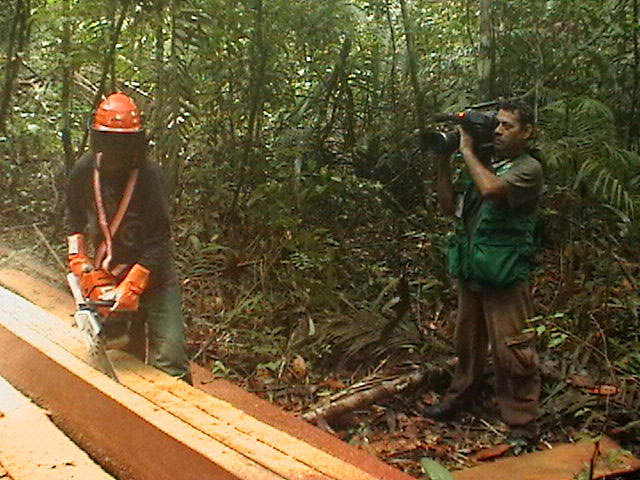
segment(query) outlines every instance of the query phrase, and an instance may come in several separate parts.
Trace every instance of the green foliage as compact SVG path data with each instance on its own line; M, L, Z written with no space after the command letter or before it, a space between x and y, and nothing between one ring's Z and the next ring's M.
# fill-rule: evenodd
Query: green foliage
M592 99L577 98L569 101L557 101L546 106L542 111L543 121L543 132L541 146L545 154L546 163L558 183L558 187L567 186L578 192L587 191L601 200L618 209L627 216L633 215L634 208L638 201L637 191L634 187L640 172L640 157L634 153L619 147L619 140L613 112L603 103Z
M275 370L294 344L314 355L340 354L353 358L440 354L445 348L424 326L440 328L456 303L444 267L445 236L452 226L436 210L432 161L420 152L413 91L407 73L408 53L398 1L281 0L246 2L192 0L78 1L53 0L33 3L30 34L10 96L6 134L0 140L0 180L4 226L60 222L64 196L61 95L64 66L71 69L72 86L69 111L72 147L81 154L87 118L101 84L131 93L141 105L152 144L151 156L163 164L172 193L176 251L182 277L185 303L192 331L203 335L199 359L221 372L251 373L256 365ZM629 345L637 339L639 224L636 220L639 188L637 59L632 51L638 23L628 1L492 1L496 53L495 78L498 96L528 93L537 108L547 184L542 265L534 282L542 311L534 326L545 350L562 352L600 328L612 365L637 376L638 360ZM428 113L474 104L477 95L478 11L473 1L411 1L420 83ZM0 63L9 62L11 15L0 17ZM68 52L62 42L64 21L70 22L72 37ZM303 324L317 327L300 342L293 341ZM52 243L62 243L61 228L52 229ZM380 340L380 332L391 326L388 339ZM120 32L116 21L124 14Z
M527 331L535 333L537 337L544 339L544 350L552 350L558 347L561 347L569 337L568 331L564 331L561 325L571 324L573 322L563 313L556 313L547 317L537 316L528 320L528 322L535 325L527 328Z
M425 457L420 460L421 465L425 473L423 477L424 480L453 480L453 475L444 467L435 461L431 459Z

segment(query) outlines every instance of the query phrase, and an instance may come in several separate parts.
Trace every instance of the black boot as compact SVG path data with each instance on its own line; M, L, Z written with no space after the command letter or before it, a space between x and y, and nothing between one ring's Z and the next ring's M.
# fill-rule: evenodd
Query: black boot
M511 446L522 447L527 447L536 445L539 440L537 423L535 421L524 425L512 426L511 425L509 434L505 442Z
M448 401L443 401L435 405L431 405L424 408L422 412L424 416L440 421L445 421L454 419L463 409L458 405L452 402Z

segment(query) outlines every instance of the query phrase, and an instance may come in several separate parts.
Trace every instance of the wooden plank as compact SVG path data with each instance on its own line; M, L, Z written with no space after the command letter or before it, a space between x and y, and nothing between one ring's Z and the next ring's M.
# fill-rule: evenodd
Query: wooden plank
M322 478L324 474L331 476L341 475L347 478L374 478L384 480L408 480L412 477L388 465L365 451L347 444L250 393L220 379L211 382L213 376L193 363L194 375L201 382L195 386L209 394L191 395L181 397L191 405L197 404L196 399L203 399L205 404L209 403L209 412L216 412L218 406L225 405L223 409L243 418L255 417L252 421L255 436L259 436L259 444L252 444L244 437L251 436L235 430L233 436L222 431L210 433L215 438L226 438L225 444L245 444L249 456L255 459L262 458L276 470L291 475L297 475L286 462L279 463L283 455L279 451L283 445L287 445L286 455L291 456L301 463L297 474L313 475ZM0 269L0 281L23 296L37 303L66 322L70 322L75 305L68 293L51 287L20 272ZM175 407L176 399L158 392L153 386L140 383L135 377L145 371L148 379L159 375L178 389L194 390L154 369L146 367L135 359L125 356L126 368L135 375L125 374L124 384L148 399L156 397L163 398ZM57 326L48 325L40 319L28 317L29 326L76 356L86 361L86 354L75 329L71 332L77 340L69 342L69 332L61 332ZM209 420L193 419L201 414L191 408L189 415L180 416L187 421L190 417L192 425L208 424ZM225 419L216 418L220 428L225 429ZM218 397L218 402L212 400L211 396ZM305 465L315 465L310 469L306 469ZM45 298L45 304L41 305L43 294ZM179 406L178 411L185 412L184 408ZM133 380L133 384L126 379Z
M7 291L0 290L0 311L5 318L0 323L0 348L16 340L11 336L24 340L18 350L23 357L0 361L0 373L9 376L56 414L67 432L96 457L106 459L111 471L124 472L127 478L180 478L180 468L169 473L163 468L166 477L150 474L151 468L139 467L134 473L132 464L157 463L158 454L166 461L185 444L197 452L211 447L225 453L229 461L221 467L234 478L247 478L301 480L369 480L411 477L386 467L397 475L389 476L388 471L379 475L370 468L364 470L342 459L261 421L229 403L211 396L144 364L122 352L111 352L121 386L79 361L84 353L77 331L46 312ZM139 424L140 420L149 422L168 434L168 438L156 438L157 446L147 440L129 438L132 431L142 428ZM142 457L146 451L149 458L129 459L126 453L137 444L146 446L137 453ZM209 478L204 474L189 470L186 478ZM87 397L73 403L68 392L75 392ZM101 419L97 419L89 412L101 412ZM35 366L35 371L25 372L25 368ZM228 478L218 472L214 478ZM170 445L173 437L179 445ZM257 478L253 469L261 469ZM80 406L92 405L91 411ZM207 456L216 463L216 457ZM165 422L172 424L169 430Z
M19 270L7 268L0 268L0 284L8 287L8 289L27 299L38 298L38 306L51 313L67 321L67 323L72 324L73 320L72 316L75 310L75 303L71 295L60 295L60 290L34 278ZM64 278L62 274L60 277Z
M595 441L587 440L573 444L564 444L549 450L545 450L511 458L498 460L494 462L454 473L455 480L493 480L498 479L521 480L572 480L580 477L596 479L607 478L640 470L640 461L623 450L612 440L605 436L600 441L597 454ZM596 460L592 476L587 475L592 458Z
M38 319L50 327L58 321L58 330L72 330L58 319L4 289L0 289L0 351L8 353L0 355L0 374L43 407L50 411L54 420L70 437L114 475L129 480L191 480L195 478L206 480L244 479L284 480L282 476L276 474L176 418L145 399L93 369L76 357L29 327L28 323Z
M341 480L373 480L381 478L365 471L270 425L265 423L224 401L209 395L146 365L141 365L130 356L119 352L113 352L112 360L122 383L182 420L198 428L205 433L271 469L287 478L296 479L316 478L320 480L336 479Z
M4 475L9 475L15 480L32 480L36 479L59 480L77 479L114 480L83 451L57 428L42 409L38 407L14 388L4 379L0 377L0 456L4 469ZM3 475L0 467L0 478Z
M346 443L335 436L330 434L283 410L263 399L222 378L216 378L208 371L199 365L191 364L195 386L211 396L224 401L263 422L301 440L342 460L356 466L360 469L383 480L410 480L415 478L387 464L363 449Z
M198 388L267 424L314 447L311 451L314 455L319 450L360 469L366 473L382 480L408 480L412 477L389 465L361 449L348 444L262 399L222 379L214 379L210 373L201 367L192 363L194 378L194 385ZM0 268L0 282L19 294L35 303L68 323L72 323L72 316L75 305L68 292L56 289L19 271ZM75 343L69 343L68 333L62 333L55 328L49 328L40 321L30 323L31 327L62 347L70 351L79 358L86 360L86 353L83 347L74 348ZM345 473L353 470L346 467ZM321 452L318 458L325 458Z
M94 480L113 480L112 476L108 474L94 462L91 458L56 427L43 410L35 405L0 376L0 455L6 476L10 474L14 480L31 480L42 478L49 480L67 480L71 478L90 478Z

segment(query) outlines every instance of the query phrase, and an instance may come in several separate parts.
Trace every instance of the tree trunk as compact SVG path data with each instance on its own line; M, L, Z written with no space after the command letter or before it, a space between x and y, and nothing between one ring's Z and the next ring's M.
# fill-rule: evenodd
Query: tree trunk
M354 100L352 91L348 81L348 73L344 68L341 82L342 90L345 102L344 113L344 150L348 152L352 151L356 144L356 117Z
M267 46L264 40L264 9L263 0L255 0L254 7L254 34L252 46L251 64L252 66L248 91L249 95L248 100L249 112L243 148L241 156L238 160L237 168L239 179L234 192L234 197L226 214L234 212L238 205L240 195L250 181L250 177L255 170L252 166L252 152L257 145L259 134L259 119L262 115L263 110L267 60L268 56Z
M630 119L630 123L628 132L627 149L638 152L638 130L640 123L637 118L638 114L638 103L640 80L640 52L638 36L639 6L638 0L633 0L632 4L633 28L633 80L631 106Z
M492 19L492 0L481 0L480 5L480 38L477 64L479 81L478 98L480 102L492 100L495 95L495 46Z
M165 103L164 95L165 95L164 81L165 71L164 67L165 63L164 49L166 41L164 23L164 4L158 1L155 12L157 16L155 29L154 62L154 66L155 70L154 75L155 87L153 95L153 108L151 113L150 124L148 127L148 131L150 138L154 138L158 137L163 128L165 121L164 116L164 112L162 107Z
M352 41L348 35L343 42L339 56L330 74L317 84L313 92L303 101L298 103L294 109L289 114L287 118L287 123L295 127L308 113L311 108L317 105L323 106L321 113L316 114L316 128L321 128L322 121L326 118L329 101L336 90L343 67L347 60L350 54Z
M420 85L418 75L418 54L415 45L413 22L411 21L406 0L400 0L400 3L406 40L410 79L414 95L415 103L417 125L420 133L420 145L423 153L427 153L427 146L425 142L426 125L427 119L424 104L424 97Z
M62 125L61 132L62 142L64 153L65 174L69 174L74 162L74 154L71 139L71 123L70 98L73 70L71 63L71 33L72 29L70 0L64 0L64 14L63 35L62 40L63 66L61 102Z
M391 10L390 1L388 0L385 3L385 13L387 24L389 28L389 37L391 44L391 64L389 73L388 84L389 91L394 103L397 99L396 84L397 52L396 37ZM385 91L387 87L385 84Z
M0 99L0 134L5 135L8 116L15 83L22 61L21 55L26 45L28 36L28 26L30 15L30 0L16 0L13 18L7 44L7 50L5 66L5 79L3 88Z
M344 87L343 82L347 80L346 67L352 46L352 40L350 36L346 36L342 46L340 56L330 77L326 85L324 100L321 101L315 125L311 132L319 132L319 135L315 135L314 142L318 149L322 146L333 128L335 116L337 113L337 104L335 99L339 97L341 88Z
M346 36L341 48L340 53L331 72L323 80L318 82L312 93L299 103L295 107L288 115L285 124L295 129L306 115L310 115L312 108L316 109L313 127L309 129L312 133L302 135L302 140L321 144L324 140L332 123L327 121L328 109L332 105L331 98L336 94L345 65L351 52L352 40L350 36ZM293 179L295 185L299 184L303 166L301 156L296 156L293 167Z
M120 37L125 18L126 18L129 5L129 0L124 0L121 13L112 31L110 46L107 50L103 59L102 72L100 82L92 105L92 109L98 105L104 93L108 78L110 73L113 75L114 67L116 60L116 50ZM89 131L86 129L79 151L82 152L85 148L87 144ZM112 89L115 85L115 81L112 77Z
M256 0L255 5L255 30L253 46L252 64L254 65L251 76L252 80L249 87L250 94L249 101L249 114L246 138L242 160L244 166L249 163L252 148L260 135L258 127L263 109L267 55L267 48L264 39L264 12L262 0Z
M179 0L171 0L169 4L170 12L170 43L168 63L170 69L164 83L159 89L162 93L158 99L162 104L157 106L163 114L161 119L163 123L160 127L162 139L158 139L158 146L160 161L163 167L168 195L172 196L177 183L180 165L178 157L181 145L179 115L180 117L180 73L178 53L178 43L179 39L176 31L179 11Z

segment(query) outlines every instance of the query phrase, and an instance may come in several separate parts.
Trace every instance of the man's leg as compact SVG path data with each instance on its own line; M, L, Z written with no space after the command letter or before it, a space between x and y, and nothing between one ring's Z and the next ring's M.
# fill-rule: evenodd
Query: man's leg
M483 312L481 294L470 289L468 285L460 282L458 286L458 296L459 302L454 341L456 354L458 359L453 379L446 396L448 401L465 405L471 404L476 396L482 379L488 350L488 336Z
M144 317L146 318L149 332L149 344L148 361L152 365L175 377L182 379L188 383L192 382L187 353L185 332L180 299L180 290L176 284L169 287L149 292L141 297L141 309Z
M136 312L137 313L132 314L131 324L129 326L128 331L129 341L124 350L144 362L146 361L146 349L147 351L146 339L145 322L143 316Z
M458 312L456 322L454 343L458 361L451 384L442 402L436 405L426 408L423 413L427 416L444 420L452 417L460 410L466 409L473 403L479 387L486 362L488 346L488 338L482 310L482 304L480 294L471 290L468 285L460 282L458 286Z
M540 390L540 375L538 367L538 357L533 344L534 334L522 332L526 327L526 320L533 316L533 308L528 284L524 283L509 288L488 290L483 297L484 309L492 347L495 372L496 399L503 419L513 430L517 429L534 438L537 434L536 420L538 413Z

